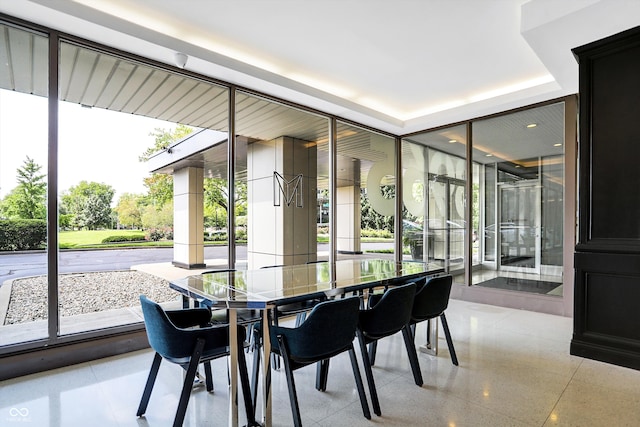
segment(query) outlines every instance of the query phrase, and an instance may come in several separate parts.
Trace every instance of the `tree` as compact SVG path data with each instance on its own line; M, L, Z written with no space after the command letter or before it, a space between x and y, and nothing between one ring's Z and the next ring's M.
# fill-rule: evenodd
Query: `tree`
M384 229L392 233L394 232L394 217L381 215L372 208L366 193L366 190L361 190L361 229L367 229L380 230ZM395 186L387 185L380 186L380 190L385 198L393 198L395 195Z
M71 222L73 226L92 229L109 226L110 222L111 209L111 205L115 190L110 186L106 184L93 182L88 182L83 180L76 186L71 187L66 193L62 195L62 204L67 213L71 214L73 218Z
M144 178L144 184L148 191L147 196L148 204L155 206L157 209L161 209L165 205L172 202L173 198L173 179L172 175L154 173L151 176Z
M218 227L226 223L229 199L228 195L227 180L220 178L204 178L204 220L206 225ZM148 202L158 210L173 201L173 176L164 174L155 174L144 179L144 183L148 190ZM174 130L168 130L156 128L150 135L155 137L155 146L149 148L139 157L139 161L145 161L158 152L166 149L172 144L193 132L193 128L179 124ZM236 215L246 215L247 191L246 183L237 183L235 191Z
M76 217L77 222L80 227L89 229L90 230L95 230L102 227L108 227L111 222L111 214L110 199L108 202L97 194L90 194L84 201L83 208Z
M166 205L159 209L153 206L145 206L142 210L142 227L147 230L155 228L170 228L173 224L173 210L171 205Z
M155 137L155 142L153 147L147 148L143 154L139 156L139 161L147 161L155 154L168 148L173 143L185 137L193 132L193 128L179 123L173 131L157 128L148 135Z
M118 222L121 226L133 228L142 228L142 209L144 206L144 196L138 194L124 193L119 199L118 203L114 210L117 214Z
M0 204L0 215L5 218L16 219L46 219L46 194L47 190L46 179L46 174L40 174L42 166L35 163L31 158L27 156L22 167L17 169L17 180L18 184L3 200Z
M149 202L159 210L166 204L173 201L173 176L165 174L152 174L150 177L144 178L144 184L148 191ZM155 137L155 142L153 147L148 148L143 154L139 156L139 161L143 162L148 160L155 154L166 149L173 143L185 137L193 132L193 128L180 124L179 123L173 131L157 128L149 135Z

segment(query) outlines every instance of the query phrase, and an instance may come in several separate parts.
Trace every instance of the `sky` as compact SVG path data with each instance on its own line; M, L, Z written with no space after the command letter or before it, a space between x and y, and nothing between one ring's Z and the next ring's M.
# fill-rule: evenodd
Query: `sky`
M175 124L158 120L96 108L88 108L62 102L59 111L59 192L63 192L83 180L107 184L117 190L113 200L114 206L122 193L144 193L143 177L150 176L147 167L137 159L148 148L154 146L155 138L149 134L157 128L169 130L175 128ZM4 198L16 185L17 169L23 166L27 156L43 167L41 172L46 174L47 156L47 99L40 97L0 89L0 199Z

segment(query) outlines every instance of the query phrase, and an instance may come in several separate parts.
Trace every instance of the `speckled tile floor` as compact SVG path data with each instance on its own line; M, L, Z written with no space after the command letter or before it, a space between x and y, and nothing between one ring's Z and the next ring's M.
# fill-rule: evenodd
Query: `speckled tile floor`
M457 368L451 363L444 336L440 333L438 357L418 353L425 383L419 388L413 382L401 334L380 341L374 373L383 414L367 420L363 417L353 380L348 355L344 354L332 360L326 393L314 389L315 367L309 367L296 371L295 375L304 426L449 426L637 426L640 422L640 372L569 355L572 319L461 301L451 300L447 314L460 364ZM0 382L0 426L164 426L172 424L182 379L182 372L176 365L163 363L145 418L138 418L135 414L153 356L150 350L137 352ZM194 389L187 410L185 426L227 426L228 395L226 362L222 359L213 363L215 391L211 395L202 387ZM291 426L292 421L284 372L273 372L273 426ZM418 325L417 337L424 337L427 325Z

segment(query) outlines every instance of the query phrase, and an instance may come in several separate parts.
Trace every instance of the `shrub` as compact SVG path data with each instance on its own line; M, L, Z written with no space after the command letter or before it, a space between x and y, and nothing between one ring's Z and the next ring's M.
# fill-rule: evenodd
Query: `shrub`
M361 232L361 237L382 238L393 238L393 234L387 230L385 229L362 229Z
M119 243L124 242L141 241L145 241L145 235L141 233L140 234L124 235L115 235L109 236L103 239L101 243Z
M145 239L151 241L158 241L162 239L165 235L164 230L160 229L153 228L148 230L145 236Z
M166 227L164 231L164 235L165 239L169 240L173 240L173 228L169 227Z
M221 231L214 231L210 233L205 233L205 241L226 241L227 239L227 235L226 231L225 231L219 230Z
M243 227L237 227L236 230L236 240L246 240L247 238L247 230Z
M46 244L47 234L47 225L46 220L32 219L20 219L18 220L0 220L0 250L5 251L31 250L44 248Z
M169 240L173 240L173 227L165 227L163 228L154 228L147 230L145 237L146 240L151 241L159 241L163 239Z

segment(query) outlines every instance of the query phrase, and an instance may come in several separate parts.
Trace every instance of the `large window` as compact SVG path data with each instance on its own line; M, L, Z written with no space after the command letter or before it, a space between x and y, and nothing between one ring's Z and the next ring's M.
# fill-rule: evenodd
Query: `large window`
M394 257L394 233L396 193L395 152L395 139L343 123L338 121L337 131L336 224L336 247L339 258L350 258L363 256L386 257Z
M0 24L0 266L0 318L0 345L4 345L46 338L48 333L48 286L49 278L46 273L47 258L46 245L48 235L47 222L47 192L49 184L48 142L48 74L47 70L48 40L45 36ZM27 313L18 305L9 303L11 298L26 302L29 306ZM27 250L32 252L37 249L38 255L29 259L19 254ZM35 268L41 273L40 277L31 277Z
M456 126L435 131L414 135L403 140L402 152L403 178L403 244L406 258L433 263L455 275L458 282L464 283L465 240L467 224L465 209L467 177L466 166L466 149L467 139L465 126Z
M328 231L329 161L329 119L246 93L238 92L236 96L236 147L235 186L237 195L245 195L236 199L237 267L254 269L267 266L301 264L329 258ZM321 205L325 206L323 221L319 222Z
M479 121L473 123L473 160L480 168L477 184L479 199L481 231L479 242L480 267L474 271L473 283L480 286L553 295L562 295L563 255L563 231L565 120L564 102L560 102Z

